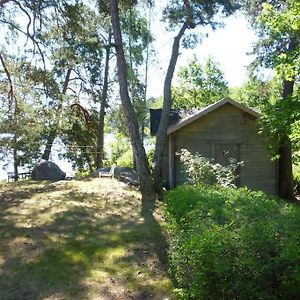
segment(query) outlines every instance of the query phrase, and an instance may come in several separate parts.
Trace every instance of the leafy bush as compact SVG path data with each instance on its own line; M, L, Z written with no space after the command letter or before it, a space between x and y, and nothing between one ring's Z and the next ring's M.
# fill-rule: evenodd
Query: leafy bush
M243 162L239 162L232 158L228 158L228 165L222 165L218 163L215 163L211 160L207 158L202 156L198 153L192 154L186 149L182 149L178 155L180 156L180 160L183 164L186 172L188 176L188 183L193 184L203 183L208 184L214 184L216 183L222 186L226 187L228 186L235 187L234 182L237 177L236 171L239 166L243 165Z
M133 156L132 149L129 149L121 155L117 160L117 164L118 166L127 167L133 167Z
M246 189L235 189L212 186L200 185L196 186L181 186L169 192L166 197L166 210L170 241L169 255L170 265L170 271L178 288L178 295L182 299L296 299L300 293L300 211L298 206L283 201L275 197L268 196L261 192L253 192Z
M108 158L105 162L105 165L108 166L116 165L123 166L127 166L131 167L133 163L132 160L132 152L130 142L127 138L123 137L121 134L117 134L116 136L115 134L116 141L110 143L110 146L111 152Z

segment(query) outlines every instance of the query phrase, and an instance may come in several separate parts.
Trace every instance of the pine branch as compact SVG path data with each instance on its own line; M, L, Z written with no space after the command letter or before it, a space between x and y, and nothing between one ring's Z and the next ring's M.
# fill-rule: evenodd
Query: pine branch
M18 107L18 103L14 93L14 89L13 84L10 73L7 67L4 59L1 53L0 54L0 58L1 64L7 77L9 85L8 95L9 103L9 108L12 104L14 100L15 104L15 111L17 112L19 110Z

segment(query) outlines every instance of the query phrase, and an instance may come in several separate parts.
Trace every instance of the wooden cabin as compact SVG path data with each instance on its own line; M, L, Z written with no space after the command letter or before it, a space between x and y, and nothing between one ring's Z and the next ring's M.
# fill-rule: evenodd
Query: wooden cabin
M245 163L238 169L239 175L236 183L239 187L246 186L251 189L256 190L260 190L277 195L277 185L278 179L277 168L277 164L271 160L270 154L267 148L267 143L263 136L258 133L257 120L260 116L258 112L228 98L226 98L204 108L205 109L186 111L171 111L167 136L163 169L163 176L167 187L171 188L186 182L186 175L177 153L182 149L186 149L192 153L198 152L205 157L212 158L216 162L222 163L225 154ZM151 110L151 133L155 135L159 125L161 110Z

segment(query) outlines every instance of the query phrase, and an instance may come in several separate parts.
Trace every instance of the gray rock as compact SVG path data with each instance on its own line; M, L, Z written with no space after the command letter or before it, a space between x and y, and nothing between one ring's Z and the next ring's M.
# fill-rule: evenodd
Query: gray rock
M115 166L114 171L114 178L118 179L120 181L133 186L138 186L139 184L138 176L136 171L132 168L128 167ZM97 170L91 173L90 174L91 177L99 177L99 172L109 172L111 168L112 167L104 167L102 168Z
M55 181L64 180L66 176L66 173L61 170L55 163L47 161L48 160L40 160L34 167L31 174L31 178L34 180L46 180Z
M122 167L116 166L114 172L114 176L119 180L129 185L136 186L138 186L139 182L137 173L134 169L127 167Z

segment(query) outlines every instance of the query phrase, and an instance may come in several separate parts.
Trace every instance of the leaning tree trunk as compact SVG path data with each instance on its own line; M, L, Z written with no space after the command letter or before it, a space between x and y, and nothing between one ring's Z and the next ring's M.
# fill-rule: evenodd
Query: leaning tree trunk
M103 167L104 151L104 124L105 110L107 103L108 84L109 72L109 65L111 41L111 32L109 33L108 42L106 49L105 65L104 74L103 89L102 91L99 118L98 128L97 143L96 165L97 169Z
M48 136L47 135L46 146L42 156L42 159L49 160L53 144L54 141L57 136L57 130L55 129L50 129L50 132ZM60 113L62 109L63 105L63 101L62 97L66 94L69 83L72 70L72 68L70 67L68 67L66 75L64 82L62 91L62 95L60 99L60 103L58 106L56 114L56 120L58 120L59 122L60 117Z
M15 133L13 140L14 139L13 157L14 173L14 177L15 175L14 180L17 181L18 181L19 177L18 175L19 159L17 149L17 137Z
M295 198L293 188L292 160L292 151L291 142L287 134L284 134L281 138L280 142L279 155L278 167L279 181L279 196L283 198L287 199L294 202ZM293 95L294 81L283 81L282 88L282 101L287 101L287 99Z
M42 159L47 160L49 160L53 143L57 135L57 134L56 130L51 130L51 131L47 137L46 139L46 143L44 151L42 157Z
M128 92L128 78L126 62L123 49L123 45L121 33L120 24L118 2L117 0L110 0L110 11L112 22L112 26L115 44L116 53L117 59L117 65L121 100L127 123L128 124L131 141L132 146L135 157L138 175L139 176L140 188L144 199L154 200L154 194L153 185L148 162L145 150L139 133L139 129L137 120L132 103L131 103Z
M163 97L164 97L162 113L159 127L157 133L156 144L154 158L153 175L155 183L155 188L159 190L161 185L161 174L163 158L164 151L167 131L169 116L170 111L172 103L171 90L171 85L177 61L179 54L180 41L185 32L186 29L189 28L189 23L185 22L181 28L178 34L174 39L171 57L168 68L164 83L164 90Z

